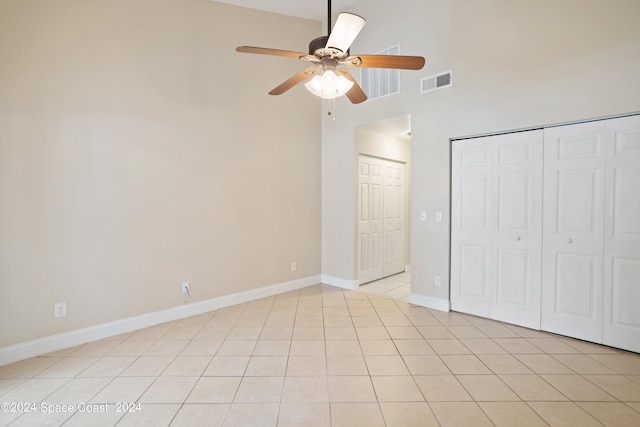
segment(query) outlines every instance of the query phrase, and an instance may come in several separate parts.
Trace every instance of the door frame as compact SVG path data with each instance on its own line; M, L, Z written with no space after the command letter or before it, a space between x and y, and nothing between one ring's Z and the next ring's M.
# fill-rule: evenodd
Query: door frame
M411 156L410 115L384 120L367 125L359 126L354 129L355 133L353 189L354 193L353 217L354 225L353 242L354 246L353 251L354 255L353 264L354 289L358 289L360 285L359 270L358 227L359 217L359 160L362 155L405 164L404 220L405 220L404 234L405 248L405 272L411 271L411 241ZM393 133L385 131L385 129L393 130Z
M356 195L358 201L356 213L357 217L357 228L356 232L357 238L356 247L358 282L358 286L406 271L407 252L406 248L407 230L407 190L406 186L407 176L407 164L403 162L371 156L366 154L358 154L358 191ZM379 217L377 221L370 217L376 210L372 204L375 199L369 186L368 193L366 199L369 203L368 210L369 220L365 221L368 228L373 226L379 233L379 250L368 252L370 257L377 252L379 264L376 268L374 260L370 258L371 265L368 270L374 275L365 278L361 277L362 222L362 185L361 178L363 165L362 158L369 160L367 171L369 177L369 184L373 186L373 179L374 163L378 163L379 168L379 181L380 189L378 195ZM387 180L392 179L391 187L396 188L397 175L389 177L388 172L390 165L401 166L403 175L402 180L402 195L398 205L390 208L394 211L398 206L401 210L402 232L401 265L391 261L393 271L388 271L388 256L389 245L395 244L395 236L389 240L389 232L394 230L394 224L389 228L388 222L395 223L394 219L389 220L387 208L390 207L387 198L390 194L387 190L390 184ZM370 236L369 242L374 238L370 233L374 230L369 230ZM396 166L392 166L393 170L396 171ZM370 243L369 248L373 249ZM396 254L394 250L394 259ZM379 270L376 274L375 270Z

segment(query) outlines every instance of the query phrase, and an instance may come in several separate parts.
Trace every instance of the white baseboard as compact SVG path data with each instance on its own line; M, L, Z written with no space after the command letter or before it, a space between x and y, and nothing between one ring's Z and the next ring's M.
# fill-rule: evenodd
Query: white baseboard
M437 310L446 312L450 312L450 302L448 299L444 299L431 297L410 293L409 298L410 303Z
M106 323L33 340L6 347L0 349L0 366L59 350L137 330L167 322L180 319L234 305L239 304L321 283L321 276L317 275L282 283L193 303Z
M339 278L331 276L326 275L322 274L321 279L322 283L325 284L345 289L350 290L358 290L358 285L357 281Z

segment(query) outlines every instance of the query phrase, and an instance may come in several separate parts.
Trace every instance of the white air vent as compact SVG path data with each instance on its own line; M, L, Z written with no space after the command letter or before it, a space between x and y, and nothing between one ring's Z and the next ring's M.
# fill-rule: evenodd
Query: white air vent
M369 100L389 95L395 94L400 92L399 84L400 86L399 69L394 69L361 68L361 86ZM399 44L383 51L376 53L383 55L400 55L400 49Z
M421 79L421 93L425 93L436 90L452 86L452 70L436 75L434 75Z

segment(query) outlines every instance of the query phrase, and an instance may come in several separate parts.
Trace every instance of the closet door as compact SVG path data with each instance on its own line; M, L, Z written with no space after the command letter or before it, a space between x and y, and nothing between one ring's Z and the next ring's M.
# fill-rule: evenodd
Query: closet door
M544 330L595 342L602 343L603 277L603 245L606 126L604 121L550 128L544 130L544 202L543 235L542 308L541 325Z
M405 271L405 214L406 210L405 183L405 163L359 155L358 226L358 281L362 284Z
M493 251L496 270L493 315L494 319L532 328L540 329L542 230L543 150L543 131L539 130L494 137L493 202L495 214L493 220Z
M453 142L452 151L452 240L451 303L454 310L539 329L540 325L540 296L542 189L542 131L529 131Z
M612 141L607 148L605 227L604 252L604 344L640 352L640 116L609 120L607 125Z
M384 175L384 207L383 211L384 219L384 249L383 276L387 276L399 273L405 271L405 168L405 164L391 161L383 161Z
M493 197L492 182L493 146L491 138L476 138L467 140L454 141L452 145L452 189L451 286L450 297L453 310L488 318L492 317L493 296L495 279L492 238L493 230Z
M360 155L359 162L359 193L358 254L358 271L360 284L382 278L382 259L383 225L382 221L383 169L380 160Z

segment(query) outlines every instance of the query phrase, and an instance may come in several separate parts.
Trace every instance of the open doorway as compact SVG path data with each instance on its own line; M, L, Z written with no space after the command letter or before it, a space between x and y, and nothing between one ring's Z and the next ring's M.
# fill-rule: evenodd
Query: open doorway
M365 292L367 283L385 284L392 281L395 275L401 274L407 283L410 270L410 224L411 124L410 115L383 120L356 128L355 135L355 190L356 194L355 221L355 267L358 287ZM406 285L403 289L408 293L410 288ZM390 278L385 281L380 279Z

